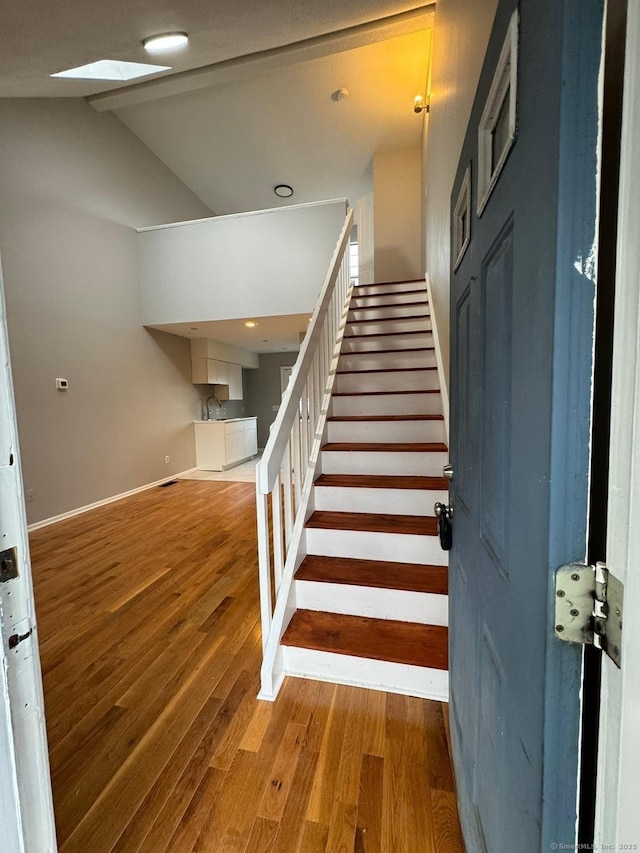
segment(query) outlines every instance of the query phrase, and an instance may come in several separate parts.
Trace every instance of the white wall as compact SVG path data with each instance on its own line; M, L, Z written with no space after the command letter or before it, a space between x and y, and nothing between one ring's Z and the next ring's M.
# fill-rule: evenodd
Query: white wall
M328 271L346 216L346 199L212 218L208 220L145 231L138 235L139 250L142 320L146 325L305 313L313 310Z
M189 341L141 328L137 284L137 227L210 215L210 211L117 119L109 114L98 114L81 100L39 100L7 99L0 102L0 250L3 266L25 488L34 491L35 501L27 506L31 523L112 496L191 467L194 457L191 422L200 412L198 391L191 385ZM67 377L70 389L65 393L55 391L55 377Z
M421 151L419 146L375 152L373 163L374 270L376 282L407 280L422 278L423 273L421 222Z
M450 199L454 178L497 5L497 0L438 0L433 35L433 52L431 106L428 123L428 131L424 137L427 149L425 154L426 170L424 177L426 196L426 268L432 284L433 309L437 317L443 351L445 375L449 373L449 285L450 263Z

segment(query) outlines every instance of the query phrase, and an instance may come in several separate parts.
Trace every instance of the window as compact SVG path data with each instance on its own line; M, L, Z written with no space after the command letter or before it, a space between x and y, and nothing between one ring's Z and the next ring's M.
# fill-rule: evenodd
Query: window
M358 245L357 240L349 243L349 253L350 275L351 282L356 286L359 284L359 258Z
M513 13L478 129L478 198L477 215L481 215L495 185L515 139L516 127L517 59L518 23L517 10Z
M453 269L456 270L462 260L470 241L471 184L471 166L469 165L466 169L454 210L453 219L453 246L454 264Z

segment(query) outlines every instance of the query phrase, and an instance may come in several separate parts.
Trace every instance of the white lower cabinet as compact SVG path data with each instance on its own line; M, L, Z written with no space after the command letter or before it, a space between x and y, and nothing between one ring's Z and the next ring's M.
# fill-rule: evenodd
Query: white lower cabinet
M257 454L257 418L245 418L225 421L199 421L194 423L196 452L196 464L198 469L220 471L239 464Z

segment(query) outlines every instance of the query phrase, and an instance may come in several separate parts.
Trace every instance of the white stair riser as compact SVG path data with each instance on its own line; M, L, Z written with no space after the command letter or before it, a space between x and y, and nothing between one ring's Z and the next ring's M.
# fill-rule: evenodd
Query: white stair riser
M405 367L422 367L427 368L436 367L435 350L411 351L398 350L393 352L358 354L341 353L339 364L339 370L354 370L397 369Z
M440 548L438 536L434 536L345 530L337 529L305 528L307 554L375 560L409 562L424 565L446 565L446 553Z
M448 463L448 454L444 452L371 452L349 451L321 451L321 463L322 473L331 474L365 474L383 476L442 476L442 467Z
M359 658L352 656L292 647L283 647L283 661L284 671L287 675L362 687L447 702L449 695L449 680L447 671L397 663Z
M439 384L437 371L433 369L415 370L385 372L336 374L335 393L362 393L378 391L404 391L439 390Z
M354 512L427 516L434 516L434 502L448 503L448 492L443 490L394 489L377 488L316 486L314 490L315 509L342 512Z
M401 394L377 395L351 395L342 397L334 396L332 400L333 412L335 416L420 414L442 414L441 393L427 393L419 394L403 393Z
M420 317L418 318L400 318L387 321L369 321L354 323L347 321L346 330L346 334L351 335L372 335L379 334L424 331L431 331L431 323L430 318Z
M448 626L448 606L447 595L442 595L385 588L387 589L320 582L295 581L297 607L301 609L374 618L444 626Z
M423 334L404 334L400 333L387 335L376 335L368 337L354 336L346 336L343 341L341 354L352 352L370 352L380 350L399 350L418 347L434 347L433 335L429 330Z
M327 442L334 442L406 443L411 442L441 442L445 441L444 421L440 420L430 420L428 421L328 421L327 426Z
M366 285L360 285L355 287L353 293L358 296L364 296L377 295L381 293L389 293L393 294L418 289L424 287L424 280L412 281L374 284Z
M427 294L426 289L416 292L409 291L392 294L384 294L373 296L363 296L357 295L353 296L350 305L351 308L361 308L382 306L389 305L401 305L409 303L419 302L428 305Z
M348 322L355 320L371 320L391 318L411 318L411 316L429 314L428 303L423 302L418 304L413 304L376 307L363 307L351 306L348 315Z

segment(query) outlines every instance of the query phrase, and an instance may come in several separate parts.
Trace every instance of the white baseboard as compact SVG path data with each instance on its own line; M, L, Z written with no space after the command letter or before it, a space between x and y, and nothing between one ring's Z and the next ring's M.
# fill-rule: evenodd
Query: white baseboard
M382 661L359 658L335 653L291 647L284 647L284 671L286 676L306 678L412 696L444 702L449 702L449 676L448 671Z
M199 469L195 467L130 490L95 502L43 520L30 524L27 529L30 532L73 517L122 499L152 488L194 472Z
M427 273L425 278L432 326L433 342L435 349L437 370L440 384L441 399L443 411L447 445L449 442L449 398L448 387L444 373L441 345L439 339L437 320L434 310L432 295L432 291L430 279Z

